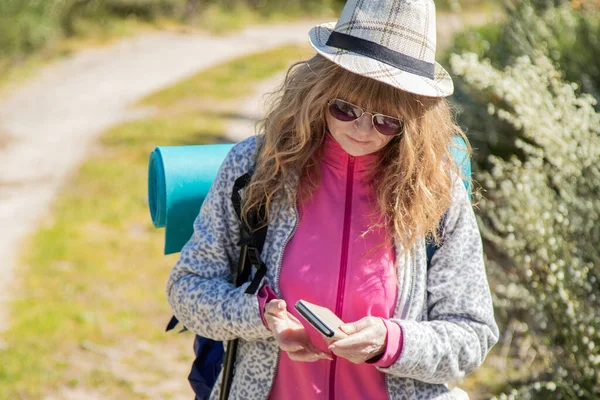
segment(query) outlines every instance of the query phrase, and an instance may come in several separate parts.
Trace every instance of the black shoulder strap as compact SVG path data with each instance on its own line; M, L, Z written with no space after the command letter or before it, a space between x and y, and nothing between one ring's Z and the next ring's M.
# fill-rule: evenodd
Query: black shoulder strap
M232 204L240 222L240 240L238 244L241 249L238 271L234 274L234 283L238 286L248 281L253 266L257 269L252 282L244 293L253 294L258 290L260 283L266 272L266 266L260 257L266 237L268 226L263 223L265 214L265 206L262 202L258 208L251 210L247 216L247 224L241 219L241 198L240 191L250 183L251 179L251 173L249 172L236 179L232 193Z
M233 283L237 287L248 281L253 265L257 268L255 275L245 292L247 294L253 294L257 291L261 281L266 273L266 266L260 257L261 252L265 242L267 226L259 227L265 214L264 202L261 203L257 210L251 210L247 216L247 224L241 219L241 199L240 190L248 185L251 179L250 172L236 179L232 193L232 200L233 206L240 222L240 240L238 244L241 248L237 271L233 272ZM236 355L237 351L238 339L227 341L227 345L222 370L222 375L221 390L219 399L224 400L229 398L229 394L233 378Z

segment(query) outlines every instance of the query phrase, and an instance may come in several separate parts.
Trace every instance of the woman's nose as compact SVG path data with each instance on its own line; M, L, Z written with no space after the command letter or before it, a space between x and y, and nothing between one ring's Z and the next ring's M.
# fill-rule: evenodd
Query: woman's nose
M357 127L359 131L366 133L370 133L373 127L372 124L372 114L365 112L355 121L356 127Z

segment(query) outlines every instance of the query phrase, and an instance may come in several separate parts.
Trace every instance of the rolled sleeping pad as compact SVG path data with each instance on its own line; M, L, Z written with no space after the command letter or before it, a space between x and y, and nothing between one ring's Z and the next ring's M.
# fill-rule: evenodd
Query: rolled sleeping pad
M166 227L164 253L169 254L179 252L192 235L193 231L193 223L222 163L233 144L218 144L214 145L170 146L157 146L150 155L148 177L148 196L150 212L154 226L158 228Z
M166 146L156 147L150 157L148 183L148 192L150 212L155 227L159 228L166 227L164 254L178 253L193 234L193 223L216 175L219 168L233 144L222 144L220 145ZM465 186L471 196L470 184L471 172L471 164L466 153L466 146L464 140L459 137L455 137L453 142L457 145L450 148L453 156L460 168Z

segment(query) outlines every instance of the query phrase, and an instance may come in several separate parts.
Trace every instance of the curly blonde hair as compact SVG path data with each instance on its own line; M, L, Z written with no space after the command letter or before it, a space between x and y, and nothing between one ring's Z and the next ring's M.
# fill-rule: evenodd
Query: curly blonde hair
M467 144L467 152L472 152L467 139L454 120L449 103L443 98L435 98L411 94L375 80L352 73L317 54L309 60L296 63L291 66L281 87L274 93L265 119L258 123L258 133L264 135L259 141L254 172L242 205L242 215L246 215L264 201L266 210L263 223L268 223L275 211L273 200L278 196L289 205L307 200L319 183L320 176L319 169L326 129L327 102L334 98L340 98L364 108L400 118L405 125L403 134L392 139L380 152L380 158L375 168L372 183L376 199L378 220L372 226L384 226L387 233L406 249L412 248L418 238L425 236L439 244L438 224L450 204L453 177L461 174L450 152L453 136L461 136ZM311 179L303 179L301 190L296 191L294 185L307 176Z

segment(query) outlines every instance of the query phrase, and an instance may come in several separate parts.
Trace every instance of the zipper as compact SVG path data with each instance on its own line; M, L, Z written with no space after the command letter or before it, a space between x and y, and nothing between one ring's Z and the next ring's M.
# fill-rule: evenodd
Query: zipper
M283 246L278 258L277 261L276 290L276 294L281 297L280 287L279 286L279 282L282 264L283 255L288 243L296 232L299 224L299 215L296 204L294 201L293 209L295 218L294 226L291 232L286 239Z
M297 208L295 201L293 206L295 217L295 223L292 232L288 236L285 241L283 247L279 256L277 260L277 275L275 291L277 295L281 298L281 294L279 286L279 281L282 264L283 255L286 247L289 241L294 235L297 230L299 222L299 216ZM281 349L277 346L278 349L275 364L275 368L269 391L266 398L269 398L273 389L275 379L278 369L279 362L281 353Z
M353 179L355 158L350 155L347 167L347 174L346 191L344 219L341 260L335 314L341 318L343 306L345 287L346 274L348 258L349 237L350 233L352 204ZM331 363L329 384L330 390L330 400L335 400L335 373L337 358L334 356Z

